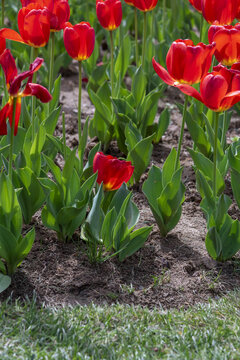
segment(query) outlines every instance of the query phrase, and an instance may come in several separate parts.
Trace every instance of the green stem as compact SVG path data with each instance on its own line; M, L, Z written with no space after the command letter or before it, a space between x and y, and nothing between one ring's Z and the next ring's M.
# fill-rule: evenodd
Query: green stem
M32 96L32 114L31 112L32 118L32 141L34 140L35 134L35 117L36 101L36 97L34 96ZM38 48L32 47L31 58L31 62L33 62L34 61L38 54ZM36 82L36 78L37 76L36 71L33 75L33 77L32 82L34 83Z
M162 36L164 40L165 23L166 11L166 0L163 0L162 15Z
M63 143L64 147L63 152L64 156L64 160L66 163L66 130L65 117L65 113L63 110L62 115L62 125L63 139Z
M226 127L227 129L227 113L228 112L224 111L223 124L221 139L221 145L224 151L226 141L226 137L225 136L227 131Z
M110 31L110 35L111 49L111 76L110 74L111 78L111 95L113 98L114 92L114 58L113 54L114 50L113 39L113 33L114 32Z
M202 42L203 30L203 23L204 19L201 13L200 16L201 17L200 20L200 42Z
M183 139L184 128L186 116L188 101L188 95L185 95L184 109L183 110L182 122L180 134L178 145L176 161L175 162L175 171L177 170L180 157L181 148Z
M54 55L55 37L55 33L53 32L51 32L50 37L50 43L49 56L50 60L49 69L49 84L48 88L50 93L52 92L53 82L53 77L54 59Z
M79 87L78 104L78 138L79 136L78 142L80 145L81 133L81 102L82 86L82 62L80 61L78 62L79 68Z
M138 43L138 22L137 13L137 9L138 8L134 7L135 24L135 55L136 59L135 60L137 68L139 65L139 60Z
M217 150L218 132L218 127L219 113L217 112L215 112L214 133L214 142L213 165L213 195L215 200L217 195L216 184L216 178L217 160Z
M14 97L13 100L13 109L12 122L11 129L10 140L9 157L9 164L8 173L10 181L12 182L12 171L13 157L13 153L14 137L15 119L16 111L17 97Z
M2 4L1 19L1 27L4 27L4 15L5 17L4 13L4 9L5 3L4 5L5 0L2 0Z
M144 22L143 39L142 56L142 67L144 70L145 60L145 56L146 44L147 28L147 14L148 13L144 12Z

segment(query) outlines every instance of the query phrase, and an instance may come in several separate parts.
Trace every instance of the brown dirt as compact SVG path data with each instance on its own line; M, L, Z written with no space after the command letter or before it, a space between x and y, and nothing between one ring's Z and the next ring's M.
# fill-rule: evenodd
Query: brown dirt
M84 243L78 241L78 235L74 236L73 243L65 244L59 242L54 232L43 227L39 213L34 217L32 224L36 229L36 239L32 251L19 268L13 278L11 287L0 296L0 300L6 299L11 293L14 299L19 297L23 300L26 295L31 298L35 294L39 303L44 302L51 305L74 304L105 303L110 304L115 302L153 307L158 306L165 308L178 307L187 307L195 303L207 301L209 297L216 298L221 296L228 291L240 286L240 254L224 264L220 264L214 261L208 256L204 242L206 231L206 223L199 206L201 199L195 188L195 178L191 162L186 148L192 144L189 134L185 130L181 162L185 165L183 177L186 188L186 199L184 203L182 216L178 225L166 238L162 238L140 187L134 190L134 199L140 210L140 226L154 224L153 230L144 247L133 256L120 263L114 258L101 264L91 265L88 260ZM167 105L171 110L171 123L160 144L155 145L151 162L160 166L166 158L172 147L176 145L178 139L181 116L173 102L181 100L180 93L171 88L167 90L166 97L159 102L159 112ZM61 101L66 114L68 145L75 146L77 142L77 76L71 73L71 77L63 78ZM87 92L83 89L83 118L93 115L94 110L88 98ZM239 134L238 128L239 118L234 117L229 138ZM231 215L240 219L240 212L234 203L231 208ZM119 154L116 144L112 143L109 151L114 155ZM61 133L61 122L57 129L57 134ZM229 182L227 182L227 192L231 194ZM142 181L147 177L144 173Z

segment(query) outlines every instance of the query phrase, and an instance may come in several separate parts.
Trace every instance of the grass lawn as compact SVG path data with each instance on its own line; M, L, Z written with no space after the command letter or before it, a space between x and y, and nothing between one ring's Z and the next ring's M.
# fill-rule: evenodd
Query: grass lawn
M109 306L77 306L73 308L67 307L57 309L45 307L37 308L35 302L29 302L23 306L18 303L5 302L1 305L0 314L0 360L25 359L55 359L59 360L90 359L148 359L240 359L240 292L235 292L222 299L193 307L187 310L176 311L178 310L165 311L157 309L151 311L145 308L119 305Z

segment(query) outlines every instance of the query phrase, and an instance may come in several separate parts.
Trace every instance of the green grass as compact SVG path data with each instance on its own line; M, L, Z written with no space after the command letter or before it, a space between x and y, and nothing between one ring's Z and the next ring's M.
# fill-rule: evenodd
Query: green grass
M93 305L88 307L77 306L73 308L68 307L57 309L45 307L37 308L35 302L29 302L23 306L18 303L11 304L7 301L1 305L0 316L0 360L25 359L55 359L59 360L92 359L140 359L202 359L240 359L240 292L235 292L216 302L211 301L206 304L196 306L187 310L176 311L178 310L165 311L157 309L151 311L145 308L118 305L98 307Z

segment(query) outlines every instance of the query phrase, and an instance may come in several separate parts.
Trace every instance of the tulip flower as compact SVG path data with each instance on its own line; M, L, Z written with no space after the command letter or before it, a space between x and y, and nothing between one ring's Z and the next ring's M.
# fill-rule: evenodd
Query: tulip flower
M62 30L64 27L65 21L66 23L69 19L70 15L70 7L68 1L69 0L38 0L40 1L32 0L21 0L22 6L25 7L29 5L30 4L36 3L42 7L42 8L46 7L49 11L50 21L50 30L54 32Z
M213 68L213 72L206 74L202 79L200 85L200 93L194 88L190 86L186 86L181 88L180 90L187 95L189 95L200 101L210 109L216 112L221 112L227 110L240 101L240 71L233 68L232 69L228 69L221 65L219 65Z
M212 24L216 21L217 21L219 25L228 25L232 23L237 14L238 7L238 3L237 0L202 0L202 12L203 16L208 23Z
M35 60L30 66L29 70L19 74L17 70L14 58L11 54L10 50L6 49L0 57L0 64L2 67L5 74L6 83L9 95L9 99L6 105L1 109L0 114L0 135L7 135L7 118L9 119L11 130L11 136L9 152L9 175L10 181L12 178L12 161L14 136L17 136L18 127L21 111L21 101L23 97L29 96L33 96L37 98L42 102L45 103L49 102L52 98L47 89L40 85L32 83L33 76L36 71L40 68L43 62L43 59L37 57ZM22 82L28 78L26 85L22 87Z
M202 11L201 0L189 0L190 4L198 11L201 13Z
M30 66L29 70L22 73L18 74L14 58L11 54L10 50L6 49L0 57L0 65L2 66L5 76L7 87L9 95L9 99L7 103L0 112L0 135L7 135L7 126L6 121L9 117L10 126L12 126L13 118L13 101L16 97L16 112L14 128L14 135L17 136L18 126L21 110L21 101L22 97L30 96L34 96L44 103L49 102L52 98L47 89L40 85L32 83L32 79L33 75L41 66L44 60L40 58L36 58L34 62ZM22 89L22 82L26 79L28 79L27 83L24 89Z
M122 5L120 0L96 0L96 11L98 19L101 25L101 26L110 31L114 30L118 27L120 26L122 19Z
M158 0L134 0L134 6L140 10L144 12L147 12L153 10L156 6L158 2Z
M49 12L47 8L43 8L36 3L33 3L19 10L18 15L18 21L19 35L15 30L5 28L0 30L0 35L6 39L15 41L29 45L35 48L37 48L45 46L49 39L50 33L50 19Z
M216 43L216 47L214 55L215 55L216 59L224 65L230 66L239 61L240 61L240 24L236 24L234 27L229 25L225 26L213 25L209 28L208 34L208 38L210 43L214 41Z
M173 42L167 54L166 63L168 71L164 68L153 58L152 61L154 69L160 78L169 85L177 87L186 94L185 99L181 129L175 166L176 171L179 161L182 142L188 100L188 91L191 92L192 88L190 85L198 83L201 79L208 71L211 65L212 58L215 47L215 43L207 45L200 43L195 46L191 40L182 40L180 39Z
M133 173L134 169L130 161L119 160L115 157L109 155L105 155L101 152L97 152L94 158L93 163L93 169L94 173L98 171L97 183L99 184L103 183L103 189L106 191L111 191L119 189L123 183L123 182L127 183L130 179Z
M78 127L79 143L80 145L81 131L81 98L82 80L82 76L81 72L82 68L82 61L88 59L91 55L94 49L95 41L95 32L88 22L82 22L78 24L73 26L69 21L65 26L63 37L66 50L70 56L74 59L78 61L79 65L79 87L78 110Z
M214 43L207 45L200 43L195 46L192 41L187 39L185 40L178 39L173 42L167 54L166 60L167 70L157 63L154 57L152 61L154 69L158 75L163 81L169 85L174 86L180 88L197 83L199 83L201 79L208 71L211 65L212 57L215 49L215 45Z
M88 59L91 55L94 49L95 39L95 32L88 22L82 22L74 26L69 23L65 24L65 27L63 35L64 44L67 52L74 59L80 61Z

